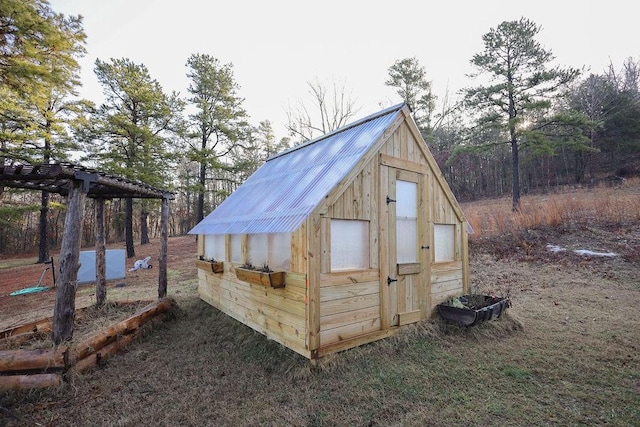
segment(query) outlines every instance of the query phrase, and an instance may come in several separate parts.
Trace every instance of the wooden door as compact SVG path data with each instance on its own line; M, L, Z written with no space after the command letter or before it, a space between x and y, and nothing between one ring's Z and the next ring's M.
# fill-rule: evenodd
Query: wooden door
M381 249L381 327L384 328L416 322L423 318L426 312L426 298L428 285L427 265L429 261L428 254L428 241L426 233L426 223L425 206L423 206L423 174L417 172L381 165L380 235Z

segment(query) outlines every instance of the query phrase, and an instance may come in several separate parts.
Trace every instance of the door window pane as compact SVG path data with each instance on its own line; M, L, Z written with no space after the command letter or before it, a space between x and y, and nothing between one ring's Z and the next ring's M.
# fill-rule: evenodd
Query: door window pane
M418 188L417 183L398 180L396 183L396 233L397 263L413 263L417 262L417 195Z

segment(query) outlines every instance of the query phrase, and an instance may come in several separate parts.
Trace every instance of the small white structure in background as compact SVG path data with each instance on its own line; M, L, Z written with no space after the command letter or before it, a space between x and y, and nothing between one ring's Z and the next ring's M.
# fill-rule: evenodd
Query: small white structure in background
M125 264L125 249L112 249L105 251L105 270L106 280L122 279L125 278L125 273L126 269ZM80 268L78 271L78 283L81 284L96 282L95 255L95 251L80 251L79 258Z
M152 267L153 266L149 264L150 259L151 261L151 256L148 256L144 258L145 259L135 261L133 268L131 268L127 271L136 271L140 269L151 269Z
M554 245L548 244L546 247L548 251L556 253L566 251L566 249L561 247L557 245Z
M597 252L589 250L581 249L577 250L574 250L574 254L575 253L579 255L589 256L608 257L613 257L617 256L617 254L612 252Z
M599 252L583 249L578 249L573 251L575 253L579 255L587 256L608 257L614 257L618 255L618 254L611 252ZM566 251L566 249L556 245L547 244L546 248L551 252L556 253Z

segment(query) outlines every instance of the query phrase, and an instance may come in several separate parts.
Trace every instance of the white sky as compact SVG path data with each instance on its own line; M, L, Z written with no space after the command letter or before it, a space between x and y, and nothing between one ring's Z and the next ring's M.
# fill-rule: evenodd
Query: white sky
M226 64L231 61L244 103L254 125L267 118L272 122L278 139L285 136L286 108L305 97L307 81L343 82L360 108L355 119L400 101L392 89L384 85L389 67L398 59L415 56L425 68L436 95L442 98L448 89L453 97L460 88L474 85L465 75L471 71L469 59L483 49L481 36L505 20L516 20L523 16L542 26L538 40L555 54L557 63L564 66L585 67L595 73L601 73L611 61L618 69L626 57L640 58L640 44L635 30L637 16L625 0L592 1L552 0L525 1L482 0L429 2L422 0L387 1L373 0L317 0L313 2L301 0L50 0L53 10L69 15L83 15L88 55L81 60L83 87L80 95L100 104L102 92L93 71L95 59L126 58L146 65L152 77L160 82L166 92L175 90L187 96L186 60L193 53L209 54Z

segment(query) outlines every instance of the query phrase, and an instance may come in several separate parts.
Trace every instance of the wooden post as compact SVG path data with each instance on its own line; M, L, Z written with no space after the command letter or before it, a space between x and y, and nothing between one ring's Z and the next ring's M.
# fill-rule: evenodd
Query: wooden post
M389 287L387 283L387 278L390 274L389 257L389 210L385 200L389 189L389 167L385 166L381 164L379 176L380 181L379 188L378 215L378 230L379 260L380 282L380 296L381 330L387 330L390 326L390 302Z
M309 349L311 352L311 359L317 359L318 350L322 344L320 334L321 327L320 322L320 282L321 232L321 219L319 215L310 215L307 220L309 225L307 238L308 246L307 288L308 302L308 319Z
M96 297L96 306L100 307L105 304L107 291L106 286L106 262L105 258L106 252L105 248L106 244L104 224L104 210L105 200L101 198L95 198L95 218L96 222L95 227L95 247L96 257L95 261L96 281L95 285Z
M160 235L161 241L159 257L159 267L158 290L158 295L159 299L166 297L167 291L167 266L168 232L169 200L169 195L165 194L162 199L161 212L161 228Z
M72 338L75 315L75 298L77 282L77 276L79 265L79 254L86 196L83 187L83 180L71 180L69 194L67 198L67 209L58 265L59 273L56 285L56 291L53 320L53 340L55 344L59 344Z

